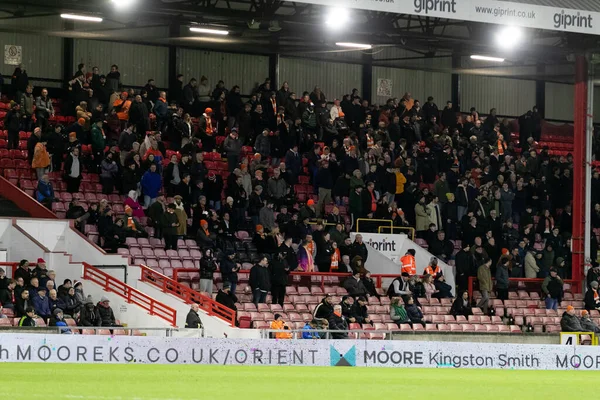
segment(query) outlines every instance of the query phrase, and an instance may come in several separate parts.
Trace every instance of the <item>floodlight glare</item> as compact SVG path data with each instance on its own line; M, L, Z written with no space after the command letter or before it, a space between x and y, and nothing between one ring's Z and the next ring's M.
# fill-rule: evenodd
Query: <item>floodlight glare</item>
M343 28L345 24L347 24L350 20L350 15L348 10L344 8L333 8L328 11L326 16L325 23L329 28L334 29L339 29Z
M494 57L479 55L471 55L470 58L476 60L486 61L497 62L504 62L505 59L504 58Z
M522 41L523 35L523 31L520 27L508 26L499 30L496 35L496 42L498 46L504 49L511 49L515 47Z
M214 29L197 27L192 27L191 26L190 31L200 33L212 34L217 35L228 35L230 31Z
M111 0L115 7L119 9L126 9L131 7L136 1L137 0Z
M336 45L342 47L347 47L359 49L370 49L373 47L369 44L365 44L346 42L337 42Z
M90 22L102 22L103 20L102 18L83 15L71 14L60 14L61 18L66 19L76 20Z

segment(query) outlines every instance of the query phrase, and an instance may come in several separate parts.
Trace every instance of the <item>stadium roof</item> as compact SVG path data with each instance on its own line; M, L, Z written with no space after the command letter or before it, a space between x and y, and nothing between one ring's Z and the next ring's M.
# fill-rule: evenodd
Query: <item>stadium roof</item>
M571 76L571 69L565 70L560 67L569 63L571 53L600 47L600 36L530 28L526 29L523 44L507 53L500 51L493 38L500 25L444 18L355 9L351 10L350 19L342 29L330 30L323 21L330 8L311 4L274 0L134 0L130 10L119 9L109 0L3 0L0 6L0 31L43 34L55 36L194 47L224 51L267 54L298 55L343 61L348 52L348 61L357 62L373 53L366 50L357 56L355 51L344 51L334 44L339 41L372 44L375 51L388 48L403 49L410 55L377 60L387 66L410 67L412 60L478 54L498 55L506 58L511 66L522 67L545 64L559 70L556 80ZM595 8L600 9L600 2L593 0L525 0L520 3ZM105 20L100 24L63 21L58 15L65 12L101 16ZM229 35L217 37L190 32L189 28L196 25L229 30ZM543 75L533 72L522 76L540 79ZM499 0L484 0L496 3L507 3ZM318 0L298 0L314 2Z

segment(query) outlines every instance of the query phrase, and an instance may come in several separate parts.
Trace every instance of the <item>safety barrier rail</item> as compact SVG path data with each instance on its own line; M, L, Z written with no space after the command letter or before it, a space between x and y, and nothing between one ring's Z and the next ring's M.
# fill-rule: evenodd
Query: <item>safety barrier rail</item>
M298 276L310 279L312 283L317 283L310 278L315 277L319 277L318 282L323 290L325 286L326 278L335 277L347 278L351 276L351 273L333 273L311 272L299 272L293 271L288 275L293 276ZM383 280L387 278L393 279L400 276L400 269L398 274L372 274L371 277L375 282L376 288L381 288ZM198 273L199 269L183 268L177 268L173 270L173 280L178 281L180 273ZM250 275L250 270L239 270L237 274Z
M151 314L163 319L173 326L176 326L177 316L176 310L166 305L135 289L111 276L87 263L83 263L84 268L83 273L83 278L91 281L101 286L105 291L114 293L124 298L128 303L132 303L142 308Z
M509 284L514 283L518 284L520 282L527 284L534 284L537 290L541 292L541 285L545 279L537 278L509 278ZM573 288L573 292L578 293L582 293L582 282L575 280L563 280L564 284L569 284ZM477 277L469 277L468 282L468 294L472 299L474 284L477 280Z
M400 227L392 226L391 228L391 232L389 233L393 233L394 230L408 230L410 233L410 237L413 242L415 238L415 228L409 227ZM379 226L378 229L378 233L382 234L382 230L385 230L390 228L391 227L383 226Z
M393 221L390 219L378 219L362 218L358 218L356 221L356 232L360 232L359 228L360 224L361 221L370 222L382 222L389 223L389 227L391 232L393 229Z
M151 269L144 265L140 265L141 271L141 276L140 281L151 285L161 290L162 292L174 295L189 304L194 303L198 304L199 308L207 312L211 316L215 316L235 327L236 312L235 311L188 287L177 282L176 277L176 273L174 273L174 279L169 278L162 274ZM197 268L189 271L198 272Z

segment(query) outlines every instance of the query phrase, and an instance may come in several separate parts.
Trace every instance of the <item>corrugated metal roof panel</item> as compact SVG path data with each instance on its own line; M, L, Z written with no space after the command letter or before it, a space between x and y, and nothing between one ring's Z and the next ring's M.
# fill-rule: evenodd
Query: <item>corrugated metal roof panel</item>
M390 79L392 82L392 97L402 97L406 92L410 92L413 98L420 100L423 104L428 96L432 96L440 109L444 107L446 101L451 97L451 74L393 68L379 67L373 67L372 85L373 89L372 98L374 103L379 104L383 104L388 100L388 96L377 96L377 79Z
M574 85L553 83L547 82L545 85L545 118L550 119L555 119L573 121L574 117Z
M279 76L281 82L287 81L291 89L296 92L300 97L303 91L311 92L315 86L319 86L329 102L337 98L342 98L344 94L349 94L354 87L362 92L362 85L361 81L362 71L362 65L354 64L307 60L298 58L286 58L282 57L280 60L280 71Z
M163 46L154 46L90 40L74 39L74 64L82 62L89 67L98 66L102 74L108 73L112 64L118 65L121 73L121 83L126 86L144 86L149 78L153 78L157 87L164 88L168 87L168 48Z
M35 77L53 79L62 79L63 51L63 43L61 38L57 37L44 36L15 33L2 33L0 36L0 48L3 52L5 45L13 45L22 46L22 61L29 77ZM2 62L0 70L3 75L11 75L16 67L12 65L7 65Z
M496 108L498 115L517 116L521 115L532 108L535 104L535 81L471 75L461 75L461 111L467 111L472 107L474 107L483 114L487 114L491 108Z
M194 78L199 80L201 76L207 77L211 86L215 86L219 80L223 80L228 90L235 85L240 86L241 93L247 95L251 94L253 90L269 76L269 66L268 57L264 56L216 52L180 48L178 52L177 62L178 72L185 76L184 81Z

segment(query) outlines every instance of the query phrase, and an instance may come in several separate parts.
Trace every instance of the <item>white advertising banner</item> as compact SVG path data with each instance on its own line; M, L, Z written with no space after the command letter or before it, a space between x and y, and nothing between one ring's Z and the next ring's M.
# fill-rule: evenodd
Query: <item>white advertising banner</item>
M524 369L567 370L600 370L600 354L597 347L579 346L471 343L398 341L352 340L292 340L172 338L88 335L53 335L8 333L0 335L0 362L104 363L122 364L128 363L236 365L305 366L348 366L371 367Z
M342 7L393 13L462 20L552 30L600 35L600 13L589 11L558 7L553 7L494 0L337 0L295 0L296 2L314 4L338 8Z

